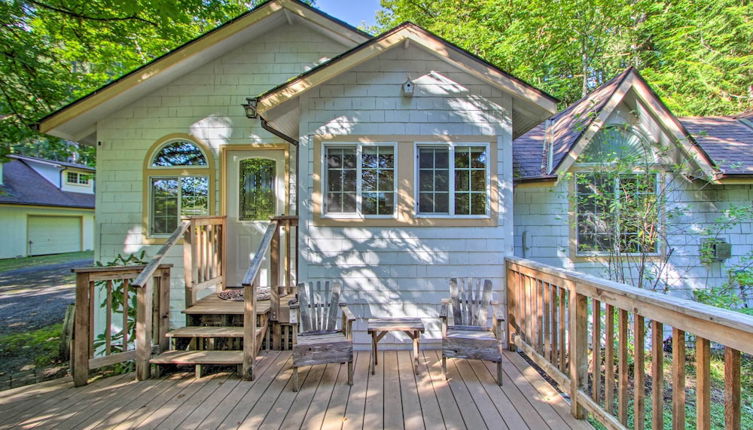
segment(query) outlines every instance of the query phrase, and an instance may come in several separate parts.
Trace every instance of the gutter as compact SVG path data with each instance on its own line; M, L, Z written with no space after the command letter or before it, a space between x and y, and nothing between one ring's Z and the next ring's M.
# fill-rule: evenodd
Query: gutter
M558 177L557 175L544 175L540 176L536 176L520 178L514 178L513 181L514 184L531 183L552 183L552 184L556 182Z

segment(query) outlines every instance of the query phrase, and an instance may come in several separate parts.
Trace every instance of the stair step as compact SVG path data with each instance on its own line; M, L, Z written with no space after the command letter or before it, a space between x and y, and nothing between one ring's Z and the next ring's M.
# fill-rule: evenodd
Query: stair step
M220 365L235 365L243 363L243 351L223 351L205 350L203 351L167 351L151 359L149 363L156 364L196 364L203 365L207 364Z
M243 327L238 327L222 326L218 327L206 326L189 326L169 331L166 335L167 337L184 338L217 338L221 337L234 338L243 338Z

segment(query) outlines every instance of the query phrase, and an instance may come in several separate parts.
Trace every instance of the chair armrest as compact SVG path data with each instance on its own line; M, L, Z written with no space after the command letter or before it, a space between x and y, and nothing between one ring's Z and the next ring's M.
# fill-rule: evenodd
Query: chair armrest
M288 301L289 308L292 310L295 309L299 309L299 304L297 299L292 299Z
M502 309L499 308L499 302L492 302L492 319L493 325L492 327L498 340L501 340L503 335L503 328L505 320L505 315Z
M342 312L342 323L343 331L345 335L348 339L352 340L352 325L356 318L352 311L348 308L346 303L340 303L339 305Z
M441 322L442 334L443 339L446 337L448 322L448 318L450 302L450 299L442 299L441 303L442 302L440 310L439 317Z
M339 305L343 314L347 319L348 321L352 321L357 320L355 316L349 308L348 308L346 303L340 303Z

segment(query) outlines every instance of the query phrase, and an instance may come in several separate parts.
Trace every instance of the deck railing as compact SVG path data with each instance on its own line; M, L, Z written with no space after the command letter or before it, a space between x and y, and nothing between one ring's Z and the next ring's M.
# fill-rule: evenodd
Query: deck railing
M226 288L225 282L227 243L227 218L223 216L188 217L189 226L183 234L183 245L186 307L192 306L197 301L197 295L200 290L209 288L222 289Z
M135 359L138 379L148 378L149 360L154 348L166 349L167 341L164 335L168 331L169 317L170 272L171 265L159 264L143 266L123 266L78 268L73 270L76 276L76 299L71 361L74 384L78 386L87 384L90 370ZM100 308L104 310L104 331L98 335L95 313ZM119 326L121 331L113 332L113 326ZM134 339L130 334L135 323ZM135 318L133 302L135 292ZM143 276L146 270L149 277Z
M510 344L518 347L549 375L571 397L571 412L577 418L584 418L588 414L608 428L617 429L627 428L630 413L636 430L644 428L647 397L651 403L651 428L664 429L664 371L669 370L672 390L672 429L684 429L686 422L686 335L695 336L695 405L696 425L698 429L711 429L711 383L710 366L712 342L724 349L724 368L725 428L739 430L741 423L740 386L740 353L753 354L753 318L743 314L653 292L519 258L507 258L508 333ZM646 388L646 325L650 325L651 388L648 397ZM664 365L664 332L672 327L672 363L667 370ZM632 404L628 399L632 390Z
M271 319L275 320L280 307L280 275L281 263L284 263L285 285L281 288L285 290L291 288L292 264L290 240L291 227L297 226L297 217L285 216L272 218L242 280L242 285L244 289L244 324L243 363L242 367L243 377L249 379L254 379L253 366L254 361L259 349L255 332L257 317L256 292L260 285L263 262L268 259L270 263L270 269L268 273L268 284L270 288ZM284 262L281 261L280 230L285 228L287 241L286 251L284 255Z

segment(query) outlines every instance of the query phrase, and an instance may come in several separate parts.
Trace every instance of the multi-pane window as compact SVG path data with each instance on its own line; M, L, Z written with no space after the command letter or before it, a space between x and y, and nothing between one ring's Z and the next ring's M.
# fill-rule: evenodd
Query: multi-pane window
M168 143L159 148L151 159L149 172L150 202L150 233L159 235L172 233L177 227L181 217L194 216L203 216L209 214L209 204L210 186L208 162L204 152L194 143L185 139ZM179 168L183 171L178 175L170 168Z
M577 250L580 255L657 253L657 237L658 233L656 223L658 210L656 197L657 181L657 174L634 174L618 175L606 173L579 173L576 177L576 198L577 212L576 216Z
M488 148L486 144L433 145L421 144L418 147L418 185L418 213L424 215L488 216L489 196L489 169Z
M86 185L90 183L89 182L91 176L87 174L76 172L67 172L66 177L66 182L70 184Z
M393 216L395 212L395 149L394 144L327 144L324 148L324 176L325 214L337 214L373 216Z

